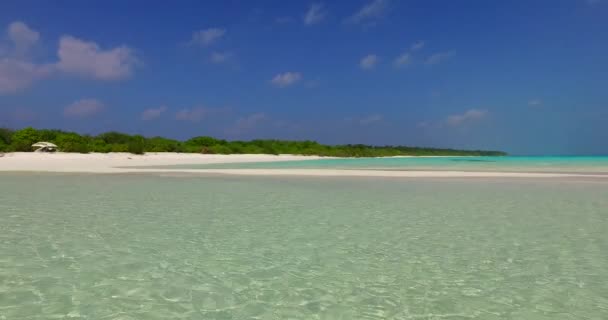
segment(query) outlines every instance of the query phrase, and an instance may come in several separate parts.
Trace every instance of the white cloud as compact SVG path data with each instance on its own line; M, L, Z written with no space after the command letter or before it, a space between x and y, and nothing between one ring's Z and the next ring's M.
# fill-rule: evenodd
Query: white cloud
M224 63L225 62L232 58L233 54L228 52L213 52L210 56L209 60L213 63L218 64Z
M327 13L325 6L321 3L315 3L311 5L309 9L306 13L303 18L304 24L309 25L311 25L319 23L326 17Z
M480 120L486 117L488 114L487 110L479 109L470 109L462 114L452 115L448 116L445 122L451 126L460 126Z
M20 21L15 21L10 24L7 31L9 38L13 41L17 55L22 55L26 53L34 45L39 41L40 36L38 32L29 28L26 24Z
M190 44L205 46L209 46L210 45L224 36L227 30L220 28L208 28L210 29L201 30L193 33L192 40L191 38Z
M14 93L31 86L34 82L50 75L52 71L52 67L48 65L38 65L25 61L7 58L0 58L0 94Z
M130 76L138 62L131 49L123 45L109 50L102 50L95 42L85 41L67 35L60 38L58 53L59 61L57 64L57 68L62 71L68 73L76 74L100 80L114 80L126 78Z
M418 41L417 41L413 44L412 44L410 49L413 51L416 51L421 49L425 46L425 42L420 40Z
M361 59L359 64L362 69L369 70L374 69L379 59L377 55L373 54L369 54Z
M162 107L154 108L150 108L143 111L141 115L141 119L147 121L155 119L160 117L163 112L167 111L167 107L165 106L160 106Z
M394 64L394 66L398 68L407 66L407 65L411 64L412 61L411 56L408 52L404 53L395 59Z
M374 0L364 6L358 11L350 17L346 19L346 22L351 23L368 23L376 19L381 18L385 14L388 9L389 0Z
M271 81L272 84L276 86L281 88L286 87L292 85L301 80L302 76L299 72L286 72L281 74L277 74Z
M452 51L448 51L450 52L445 52L433 54L434 55L429 56L425 62L426 64L431 65L437 64L442 62L448 59L456 54Z
M81 99L71 104L64 109L64 115L67 117L79 117L79 118L91 116L96 114L102 111L105 107L103 103L98 100L94 99Z
M535 99L531 99L533 100L528 101L528 105L531 106L538 106L542 105L543 101L537 98Z
M0 94L4 94L15 93L30 86L36 81L46 77L50 75L53 69L51 65L40 65L29 61L26 56L31 47L37 43L40 37L38 32L29 28L25 23L18 21L10 23L7 29L7 37L11 40L12 45L3 46L0 52Z
M14 93L30 86L36 81L50 76L55 73L60 72L84 76L99 80L115 80L129 77L139 62L129 47L121 46L106 50L102 50L95 42L81 40L68 35L61 36L57 53L59 60L55 62L42 64L33 62L28 57L28 52L40 39L40 33L30 28L24 22L16 21L10 24L7 29L7 37L14 43L9 47L3 47L0 51L0 94Z

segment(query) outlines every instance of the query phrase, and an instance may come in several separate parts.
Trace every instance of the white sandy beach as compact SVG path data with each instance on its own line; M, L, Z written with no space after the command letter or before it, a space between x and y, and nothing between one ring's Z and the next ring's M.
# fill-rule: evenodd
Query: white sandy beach
M348 176L371 177L516 177L537 178L560 177L591 177L608 178L606 175L553 173L501 172L441 171L420 171L368 170L310 169L155 169L131 168L142 166L155 166L189 164L199 165L204 164L258 162L267 162L321 159L317 156L281 155L264 155L260 154L238 155L214 155L171 153L150 153L143 155L135 155L127 153L111 153L107 154L93 153L88 154L66 153L8 153L0 157L0 172L40 172L73 173L154 173L199 174L261 175L266 176Z
M91 153L87 154L71 153L48 153L18 152L5 154L0 159L0 171L58 172L107 173L140 172L140 169L122 168L120 167L143 166L155 166L189 164L202 164L283 161L293 160L316 159L321 158L314 156L274 155L253 154L239 155L221 155L178 153L147 153L143 155L136 155L128 153ZM156 172L163 171L155 169Z

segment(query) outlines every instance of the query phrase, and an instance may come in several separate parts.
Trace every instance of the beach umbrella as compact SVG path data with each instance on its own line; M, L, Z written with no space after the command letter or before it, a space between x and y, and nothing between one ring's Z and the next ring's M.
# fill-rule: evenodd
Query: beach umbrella
M49 142L38 142L34 144L31 146L39 149L34 150L37 152L54 151L58 148L57 145L54 144Z
M38 142L34 144L33 143L32 147L44 147L57 148L57 145L54 144L49 142Z

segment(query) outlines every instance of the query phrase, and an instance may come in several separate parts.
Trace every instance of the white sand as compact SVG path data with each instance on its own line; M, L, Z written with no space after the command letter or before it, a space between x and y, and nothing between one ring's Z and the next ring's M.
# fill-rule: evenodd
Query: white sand
M319 176L355 176L378 177L523 177L534 178L557 177L599 177L608 179L608 175L576 174L547 173L503 172L437 171L400 171L378 170L349 170L327 169L148 169L126 168L136 166L154 166L188 164L236 163L251 162L267 162L318 159L322 157L314 156L278 155L216 155L165 153L150 153L143 155L134 155L126 153L116 153L102 154L96 153L86 154L64 153L8 153L0 158L0 172L53 172L76 173L158 173L203 174L207 173L245 175L252 175Z
M0 171L60 172L105 173L138 172L140 169L128 169L119 167L138 166L154 166L188 164L238 163L247 162L280 161L292 160L315 159L321 158L314 156L270 155L210 155L183 153L148 153L144 155L135 155L128 153L109 153L105 154L99 153L80 154L76 153L48 153L19 152L5 154L0 159ZM157 172L164 170L153 170Z

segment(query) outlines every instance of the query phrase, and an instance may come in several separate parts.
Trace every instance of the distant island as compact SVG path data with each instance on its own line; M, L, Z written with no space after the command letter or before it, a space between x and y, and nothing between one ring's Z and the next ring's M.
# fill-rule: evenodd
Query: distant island
M284 154L330 156L335 157L376 157L399 156L505 156L505 152L498 151L449 149L402 146L374 146L359 144L335 145L324 145L314 141L297 141L266 139L261 139L246 141L229 141L205 136L201 136L182 141L160 137L145 137L141 135L133 135L117 132L108 132L93 136L52 129L36 129L29 127L19 130L13 130L5 128L0 128L0 152L29 152L33 150L31 145L41 141L55 143L62 152L88 153L93 152L101 153L120 152L127 152L135 154L143 154L147 152L166 152L189 153L218 154Z

